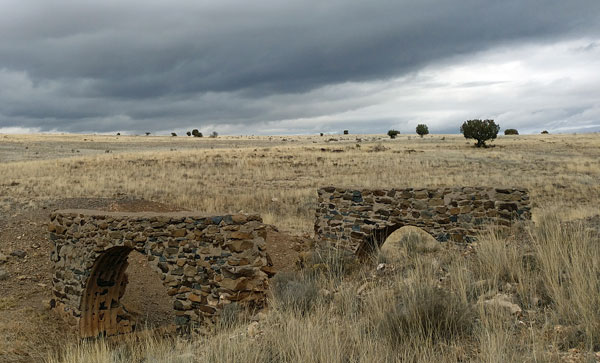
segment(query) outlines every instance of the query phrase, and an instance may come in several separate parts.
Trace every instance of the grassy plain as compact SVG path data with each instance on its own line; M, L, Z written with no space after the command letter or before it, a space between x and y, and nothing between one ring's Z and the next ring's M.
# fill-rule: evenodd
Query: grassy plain
M178 137L50 136L5 136L1 143L11 142L22 149L22 160L0 163L0 192L7 198L34 200L43 198L132 196L211 213L247 211L261 213L268 222L295 232L311 232L316 188L325 185L367 187L494 186L517 186L529 188L535 207L558 207L564 216L593 213L597 208L600 197L600 135L596 134L500 137L489 149L473 149L472 143L457 135L431 136L421 139L414 136L400 136L394 140L374 135L307 137L235 137L217 139ZM60 149L74 150L76 144L87 156L62 157ZM50 142L53 150L47 151L42 155L27 155L25 151L46 148Z
M0 210L7 218L35 210L48 201L71 198L130 196L209 213L259 212L266 221L294 234L312 234L317 186L332 185L375 188L447 186L470 186L527 187L531 195L535 225L518 226L509 233L486 232L475 245L464 246L445 244L441 249L421 252L401 236L396 257L382 255L356 266L337 255L325 257L326 270L315 276L309 263L306 270L281 277L269 311L256 322L242 315L210 336L188 340L150 335L120 345L104 341L80 344L66 340L34 355L50 362L190 361L239 362L276 362L475 361L498 362L513 361L600 360L600 251L595 219L579 220L600 214L600 134L501 136L488 149L476 149L460 135L400 136L393 140L377 135L188 138L81 135L0 135ZM8 296L1 299L0 309L18 309L16 300ZM509 313L499 301L503 299L521 308L519 313ZM383 262L385 267L379 271L375 268Z

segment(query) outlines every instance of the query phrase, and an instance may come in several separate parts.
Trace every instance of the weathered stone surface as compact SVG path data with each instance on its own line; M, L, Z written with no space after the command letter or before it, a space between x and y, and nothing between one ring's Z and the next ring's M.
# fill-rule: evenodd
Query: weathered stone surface
M235 239L242 239L240 240L247 239L251 239L253 238L252 234L245 232L241 232L238 231L231 233L230 238Z
M175 229L177 230L173 230L172 235L174 237L185 237L186 233L187 233L186 229Z
M202 296L200 296L192 293L188 295L187 298L189 300L192 302L202 303L202 300L203 302Z
M315 235L330 242L360 253L381 245L392 232L404 226L415 226L421 228L439 241L471 242L479 229L484 228L486 224L509 225L516 220L531 220L529 195L525 189L501 189L478 187L449 188L372 190L350 190L331 186L318 190L318 203L316 211Z
M11 252L11 255L19 258L23 258L28 254L25 251L21 250L15 250Z
M214 320L222 306L235 299L238 303L256 306L264 304L267 281L268 260L264 246L265 226L259 216L242 214L210 217L181 213L126 213L74 210L52 212L49 230L54 246L51 257L55 270L51 305L67 319L77 326L81 337L90 337L102 334L111 335L130 332L136 328L135 322L120 301L127 284L127 256L134 250L147 255L151 266L159 275L170 296L174 297L174 307L177 316L175 324L185 331L188 324L197 325Z

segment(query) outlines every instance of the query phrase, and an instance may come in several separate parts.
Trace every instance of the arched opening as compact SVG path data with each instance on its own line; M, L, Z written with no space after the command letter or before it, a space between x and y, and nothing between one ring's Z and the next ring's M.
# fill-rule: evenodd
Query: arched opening
M389 235L403 226L400 224L396 224L398 225L387 226L383 228L377 229L372 230L370 234L364 239L361 245L357 248L356 254L363 257L368 256L375 252L379 250Z
M381 252L385 255L391 258L401 258L404 253L412 254L417 253L432 252L438 250L441 244L430 234L426 231L416 226L404 226L397 229L387 236L380 247Z
M158 273L150 266L147 256L134 251L129 254L127 271L128 281L128 285L124 295L121 299L121 304L125 306L130 313L136 318L136 326L139 328L152 328L169 326L174 323L176 317L174 307L174 298L169 295L169 289L165 287Z
M102 254L95 262L86 285L80 308L81 313L79 330L82 338L88 337L107 336L133 332L136 328L160 325L167 320L174 321L173 303L159 277L147 264L143 264L144 256L138 253L130 254L134 249L127 247L113 247ZM130 312L129 307L133 308Z
M134 327L128 312L120 305L120 299L123 295L127 284L127 277L125 273L127 266L127 257L132 248L122 247L114 247L102 254L96 261L88 280L81 303L80 331L81 337L95 337L101 335L113 335L132 331Z

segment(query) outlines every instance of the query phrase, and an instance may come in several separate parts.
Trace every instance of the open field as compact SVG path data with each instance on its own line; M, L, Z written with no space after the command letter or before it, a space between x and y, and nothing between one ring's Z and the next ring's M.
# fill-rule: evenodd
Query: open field
M295 232L311 232L316 188L327 184L360 187L410 187L487 185L492 186L517 186L529 188L536 207L559 206L563 215L596 208L600 193L597 182L600 178L600 136L596 134L571 136L562 135L503 137L494 142L495 148L476 150L460 136L433 136L425 138L402 136L395 140L371 136L301 137L206 139L158 137L128 137L129 142L117 140L113 143L114 137L92 137L103 146L88 153L94 155L63 158L59 148L72 149L88 136L49 137L54 150L44 153L45 160L25 160L0 164L0 172L3 178L0 188L4 206L11 203L61 198L102 197L128 196L166 203L174 206L213 213L246 211L261 213L268 222ZM18 143L31 149L46 147L44 138L39 136L14 137L8 136L1 141ZM121 150L112 154L103 151L114 149ZM151 150L152 146L161 144L158 151ZM359 142L355 139L372 140L376 141ZM127 148L143 151L126 152ZM340 141L324 142L333 138Z
M0 135L0 271L7 273L0 283L0 361L143 361L307 361L311 362L344 361L513 361L600 360L600 242L597 234L600 199L600 134L565 135L501 136L488 149L476 149L460 135L400 136L393 140L380 135L351 135L201 138L181 137L73 135ZM312 236L317 187L326 185L368 188L458 186L528 187L536 224L517 226L509 233L485 233L474 246L447 245L417 254L409 242L401 243L394 258L382 255L338 275L330 270L317 277L305 272L282 274L269 311L256 322L241 317L210 336L189 340L152 336L133 341L125 349L102 341L89 345L77 345L73 335L63 330L62 322L44 308L51 284L45 223L51 209L65 208L197 210L208 213L257 213L280 230L272 245ZM148 281L143 260L138 259L139 271L134 271L130 299L134 304L150 294L157 302L161 297L160 282ZM500 307L481 304L501 294L521 309L520 313L508 313ZM289 280L305 289L306 295L291 297L285 287ZM537 267L530 269L522 264L523 256L533 256ZM292 266L298 254L278 250ZM325 265L334 266L340 258L334 255ZM10 255L20 249L26 257ZM378 263L386 263L382 271L375 270ZM431 311L418 310L419 306L431 306ZM158 309L139 313L156 314ZM304 298L310 302L296 306Z

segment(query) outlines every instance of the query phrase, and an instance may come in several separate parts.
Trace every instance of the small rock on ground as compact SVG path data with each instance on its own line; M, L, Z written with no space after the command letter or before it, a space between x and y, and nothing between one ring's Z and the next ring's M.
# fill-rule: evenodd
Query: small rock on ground
M25 251L21 250L14 250L16 251L12 251L11 254L13 256L21 258L23 258L28 254Z

